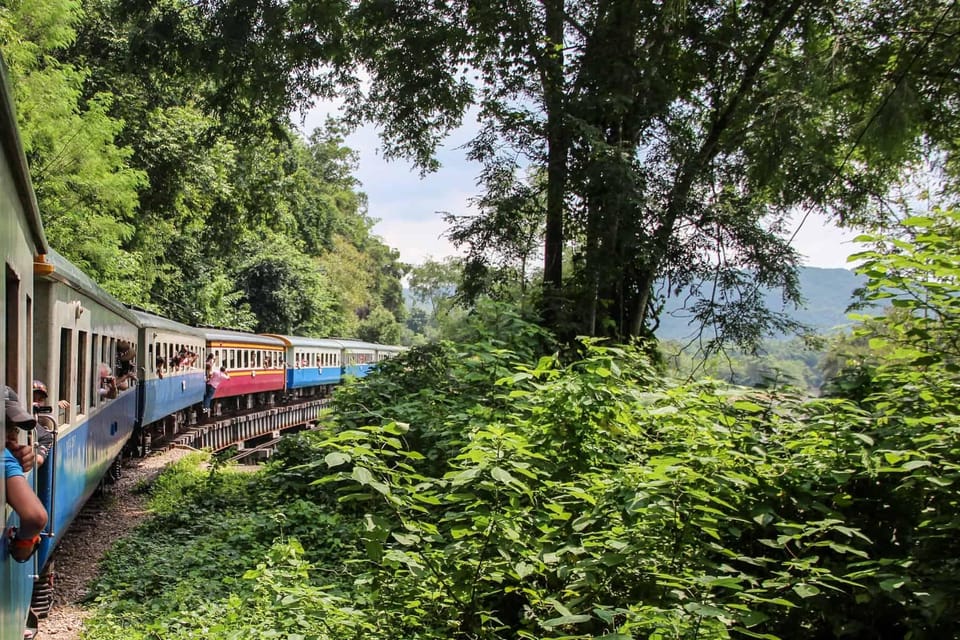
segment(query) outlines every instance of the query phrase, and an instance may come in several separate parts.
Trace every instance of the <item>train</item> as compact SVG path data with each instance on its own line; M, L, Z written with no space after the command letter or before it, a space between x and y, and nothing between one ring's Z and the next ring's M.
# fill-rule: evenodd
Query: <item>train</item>
M6 275L0 284L2 346L0 380L29 412L31 395L38 422L52 432L53 444L43 465L25 474L47 510L48 520L35 553L25 564L15 561L8 550L19 519L7 503L6 483L0 484L6 527L0 543L0 640L19 639L36 631L36 593L49 591L56 548L89 497L116 472L124 451L144 454L156 440L207 419L252 408L324 396L347 377L364 377L380 362L401 352L403 347L346 339L251 333L206 327L193 327L123 304L48 245L19 135L6 69L0 58L0 134L3 150L0 166L0 239ZM208 372L223 367L227 375L211 395L207 386ZM34 444L32 432L17 431L17 444Z

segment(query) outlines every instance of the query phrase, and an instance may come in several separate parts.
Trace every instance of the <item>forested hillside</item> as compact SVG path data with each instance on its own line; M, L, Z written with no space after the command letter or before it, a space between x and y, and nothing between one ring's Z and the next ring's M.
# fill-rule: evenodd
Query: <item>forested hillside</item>
M760 289L765 306L782 312L791 320L809 328L812 332L824 335L834 330L852 325L847 311L855 301L854 292L865 283L865 279L846 269L827 269L801 266L798 270L798 288L801 300L797 303L785 301L782 289ZM682 296L674 295L667 299L656 332L658 338L666 340L680 340L689 339L699 333L699 325L687 310L695 301ZM706 332L707 336L713 335L708 326ZM780 335L773 338L785 337Z
M211 94L227 80L217 65L197 65L167 54L187 39L202 37L173 3L144 12L133 3L42 0L0 6L0 48L13 81L21 133L49 242L122 300L184 322L273 332L357 337L396 344L404 315L398 254L373 235L364 196L352 175L355 160L335 125L301 136L285 105L270 105L249 86L250 94L219 104ZM168 20L183 20L176 28Z

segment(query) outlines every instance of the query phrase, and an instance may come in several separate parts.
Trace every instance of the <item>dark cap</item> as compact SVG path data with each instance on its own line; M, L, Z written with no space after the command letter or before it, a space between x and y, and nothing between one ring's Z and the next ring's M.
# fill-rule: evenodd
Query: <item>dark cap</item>
M6 420L9 425L14 425L22 429L27 430L33 429L36 423L34 416L25 410L20 403L16 393L7 385L5 396L5 402Z

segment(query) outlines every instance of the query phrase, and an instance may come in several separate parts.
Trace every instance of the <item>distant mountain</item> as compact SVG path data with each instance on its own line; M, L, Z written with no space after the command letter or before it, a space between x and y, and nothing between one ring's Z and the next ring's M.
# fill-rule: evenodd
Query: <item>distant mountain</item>
M821 333L850 324L845 311L853 300L853 291L865 283L865 279L846 269L827 269L803 266L799 271L799 282L804 302L798 309L791 305L784 306L781 290L771 290L765 293L765 302L769 309L786 312L793 319L816 329ZM683 339L691 336L697 328L690 325L690 313L683 310L684 300L678 297L669 299L660 320L660 326L656 334L661 339ZM687 300L687 307L692 303Z

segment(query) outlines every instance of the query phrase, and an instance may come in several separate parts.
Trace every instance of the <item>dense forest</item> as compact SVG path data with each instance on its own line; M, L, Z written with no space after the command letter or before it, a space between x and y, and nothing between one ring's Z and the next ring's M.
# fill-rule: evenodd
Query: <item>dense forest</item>
M479 133L464 151L481 165L474 215L450 211L450 237L466 254L458 289L467 308L483 298L507 300L565 340L581 335L627 339L654 335L669 294L692 290L701 295L687 312L715 334L710 351L731 343L747 350L768 334L800 329L784 313L765 304L760 290L781 289L786 302L798 302L797 255L790 242L792 216L823 215L840 224L877 229L950 196L956 177L958 19L954 4L931 0L861 2L613 2L552 0L518 3L259 0L37 0L0 6L0 48L12 74L23 138L51 243L121 298L190 322L316 334L349 334L392 342L399 338L404 317L397 255L370 233L371 216L351 174L353 156L343 143L345 128L368 121L378 125L386 157L405 157L425 172L436 168L435 148L468 114L479 120ZM323 98L342 104L339 121L302 137L295 128L297 115Z
M960 480L960 219L958 197L960 7L942 0L663 0L542 0L418 2L403 0L36 0L0 4L0 48L13 80L23 138L50 242L122 299L189 322L314 335L337 334L418 344L366 379L340 387L317 429L284 441L266 469L242 475L200 455L168 472L151 490L154 519L112 551L97 587L86 638L481 639L948 638L960 635L958 492ZM438 143L469 114L479 119L479 133L464 151L482 166L474 213L450 212L450 236L465 256L408 268L375 236L343 137L352 125L374 122L386 153L431 172ZM715 379L734 348L747 359L768 337L808 333L786 310L802 298L789 220L814 215L860 230L856 324L824 344L816 399L777 372L750 388ZM671 298L680 295L685 316L704 330L697 360L674 366L656 335ZM342 117L303 137L294 116L320 99L339 99ZM403 275L421 305L404 307Z
M343 143L343 130L333 123L304 137L286 112L266 109L249 99L233 101L229 106L215 104L211 94L228 79L216 67L202 68L176 59L173 49L200 35L200 24L182 24L182 35L164 31L163 10L189 12L191 4L139 9L121 2L76 2L69 0L5 3L0 9L0 47L14 84L21 133L49 243L122 300L186 323L306 335L355 337L398 344L405 315L400 280L404 270L397 253L369 232L374 223L352 173L356 158Z

